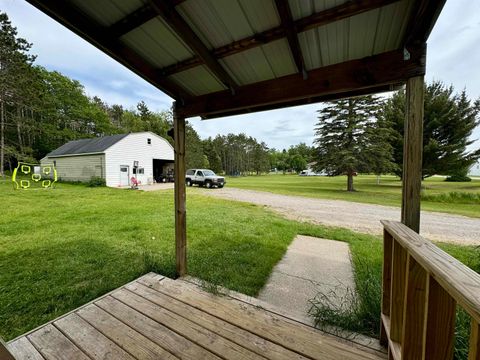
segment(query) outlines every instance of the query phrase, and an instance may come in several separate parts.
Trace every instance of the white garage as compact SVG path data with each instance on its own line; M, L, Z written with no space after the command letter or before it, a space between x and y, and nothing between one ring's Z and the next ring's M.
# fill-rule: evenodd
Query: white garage
M42 164L54 164L57 170L58 178L65 181L88 181L93 177L105 178L107 186L114 187L129 186L133 176L142 184L149 184L160 181L164 176L173 172L174 162L174 150L170 143L165 139L151 132L140 132L138 133L123 134L71 141L67 143L46 155L41 161Z

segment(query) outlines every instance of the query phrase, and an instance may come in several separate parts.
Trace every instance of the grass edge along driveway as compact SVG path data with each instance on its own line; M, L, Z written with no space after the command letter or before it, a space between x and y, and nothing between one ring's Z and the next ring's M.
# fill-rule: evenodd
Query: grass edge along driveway
M381 176L379 185L377 182L377 177L372 175L360 175L354 178L355 192L346 192L346 176L327 177L323 176L305 176L277 174L273 175L248 176L244 177L228 177L227 186L241 189L263 191L280 194L316 198L347 201L401 207L401 190L402 184L399 178L394 176ZM475 178L470 182L456 183L446 182L440 177L431 177L422 182L422 201L421 205L422 211L432 211L455 214L478 218L480 217L480 178Z

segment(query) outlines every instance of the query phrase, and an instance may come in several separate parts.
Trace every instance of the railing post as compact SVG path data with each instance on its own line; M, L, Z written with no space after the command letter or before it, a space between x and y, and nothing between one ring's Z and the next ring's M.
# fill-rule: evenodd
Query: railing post
M389 232L384 229L384 244L383 248L384 252L383 264L382 283L382 304L381 313L386 316L390 316L390 305L391 287L392 265L392 255L393 239ZM380 337L380 343L385 346L389 345L388 344L388 339L386 331L385 326L381 320Z
M423 133L424 95L424 76L408 78L406 86L406 107L404 131L403 164L402 187L402 215L401 219L403 223L418 233L420 228L420 198L422 174Z
M392 262L391 280L392 282L390 300L390 340L401 344L403 327L403 313L405 298L406 267L407 263L407 252L394 238L393 243L392 256L393 264Z
M175 192L175 230L176 252L176 270L177 276L185 276L187 269L187 255L186 226L186 200L185 177L185 118L177 113L176 104L174 103L173 107L174 129L174 147L175 159L174 163L175 173L174 175L175 179L174 194Z
M425 360L451 360L453 356L456 307L456 302L444 288L430 275L429 288L428 313L427 324L426 349Z
M424 359L426 339L427 309L429 294L429 288L428 284L429 280L429 276L425 269L408 253L407 262L406 291L403 312L403 325L401 347L401 359L420 360Z
M468 360L480 360L480 326L479 322L472 318L471 321L471 331L470 336L469 351L469 355Z

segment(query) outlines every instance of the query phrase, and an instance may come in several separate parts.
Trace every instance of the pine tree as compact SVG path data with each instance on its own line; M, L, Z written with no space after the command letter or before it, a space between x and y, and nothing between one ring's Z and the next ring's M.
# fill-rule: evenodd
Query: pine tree
M439 81L435 81L425 86L425 93L423 137L423 159L422 174L424 178L435 174L450 175L465 173L468 169L480 156L480 149L468 152L467 147L474 143L474 139L470 138L474 129L480 122L480 99L473 102L469 100L464 89L461 93L456 94L452 86L448 87ZM383 104L380 117L389 122L394 135L394 140L392 144L394 148L394 158L397 165L397 174L400 175L403 161L403 143L405 108L405 92L401 90L395 94Z
M314 142L317 146L315 171L326 171L330 176L347 175L347 191L354 191L353 178L357 172L367 172L384 173L390 171L393 165L392 160L392 149L389 144L388 131L385 131L384 123L376 121L376 116L379 106L378 98L370 96L365 96L330 102L322 109L318 111L319 115L315 133L316 137Z

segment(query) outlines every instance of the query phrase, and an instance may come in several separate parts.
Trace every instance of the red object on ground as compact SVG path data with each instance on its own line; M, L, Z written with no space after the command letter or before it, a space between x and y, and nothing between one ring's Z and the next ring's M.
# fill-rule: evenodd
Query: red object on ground
M131 185L135 187L139 185L141 183L134 177L133 177L129 180L131 180Z

